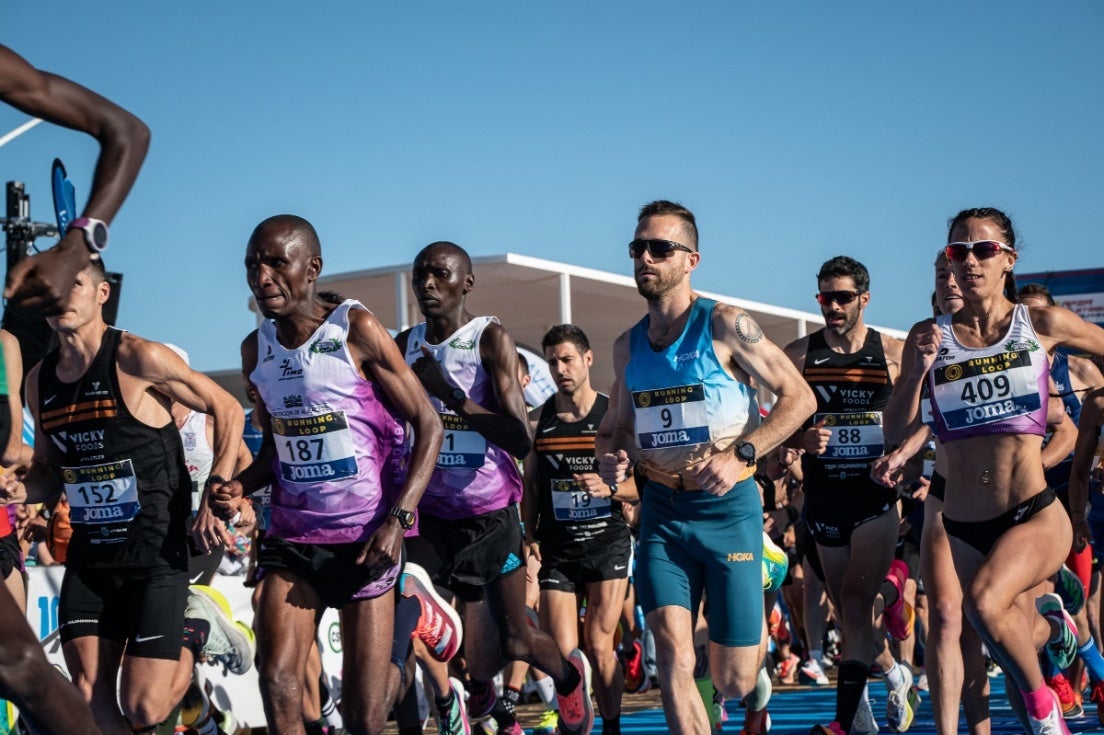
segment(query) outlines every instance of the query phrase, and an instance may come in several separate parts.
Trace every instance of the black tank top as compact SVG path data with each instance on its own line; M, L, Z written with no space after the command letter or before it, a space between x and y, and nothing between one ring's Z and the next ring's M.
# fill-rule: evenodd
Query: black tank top
M804 423L805 430L821 419L826 419L825 427L833 432L828 450L819 457L804 455L803 462L807 487L828 480L869 480L869 464L885 451L882 429L882 411L889 401L892 391L892 383L879 332L869 328L862 349L852 354L839 353L829 348L822 329L810 335L803 375L813 391L817 402L816 414Z
M117 375L116 357L122 331L108 327L100 348L84 375L73 384L57 379L58 350L45 356L39 373L39 425L55 451L70 506L73 532L66 564L71 569L98 568L187 569L185 522L190 512L190 479L186 468L180 434L171 418L163 428L152 428L133 417L124 402Z
M599 393L586 417L577 422L564 422L557 418L554 395L542 407L533 448L537 456L537 480L540 518L535 536L544 546L556 549L570 549L584 543L592 551L596 540L605 543L629 534L620 502L606 498L594 498L582 491L572 478L573 474L596 472L595 439L599 425L608 407L608 396Z

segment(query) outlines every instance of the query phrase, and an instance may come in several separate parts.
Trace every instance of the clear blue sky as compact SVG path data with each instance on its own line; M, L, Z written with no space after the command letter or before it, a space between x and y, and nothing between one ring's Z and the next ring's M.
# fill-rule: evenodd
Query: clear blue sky
M37 66L71 77L136 112L154 131L150 156L112 231L108 266L125 274L120 324L143 336L183 345L199 370L235 367L240 339L253 327L241 258L250 230L267 215L288 211L309 218L321 233L327 273L409 262L420 247L436 239L456 240L474 255L514 252L625 274L632 272L626 253L639 204L658 197L680 200L698 215L704 263L693 279L699 289L814 311L815 272L822 261L839 253L857 257L873 272L869 322L904 328L927 314L933 254L945 240L947 219L965 206L995 205L1011 213L1022 237L1021 271L1102 266L1100 213L1104 194L1104 4L1097 2L593 2L260 2L138 3L57 1L0 4L0 39ZM65 160L83 205L98 146L88 137L43 125L0 150L0 181L25 180L36 220L52 218L47 172L54 155ZM19 125L25 117L0 108L0 134Z

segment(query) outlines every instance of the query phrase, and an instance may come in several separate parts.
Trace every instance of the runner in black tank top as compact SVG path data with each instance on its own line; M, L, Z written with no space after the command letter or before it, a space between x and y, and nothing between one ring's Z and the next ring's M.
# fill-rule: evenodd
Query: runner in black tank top
M842 629L842 654L837 685L835 721L814 727L812 733L865 732L878 730L865 686L874 660L886 674L887 699L886 716L893 731L903 732L911 726L919 701L912 687L911 671L895 662L883 633L874 625L877 596L883 596L886 628L901 641L912 634L912 610L902 595L908 567L894 558L900 520L895 491L875 483L870 477L870 463L885 453L882 411L888 401L901 361L902 342L865 326L862 314L870 299L870 276L864 265L844 255L825 262L817 275L819 303L826 327L787 346L787 353L812 388L817 401L817 412L798 437L805 452L803 459L806 499L805 512L829 595L835 605Z
M620 732L620 708L626 681L615 653L614 636L626 596L631 556L631 535L622 511L622 502L637 500L634 483L627 482L615 487L603 483L597 473L595 438L609 406L609 398L593 389L588 373L594 357L585 333L572 324L554 326L542 339L542 350L558 390L541 408L535 432L534 451L525 459L525 492L523 503L529 550L541 563L539 578L543 626L566 656L579 644L577 594L583 593L588 601L583 626L594 670L594 688L604 732Z
M192 371L167 347L106 326L101 310L111 291L100 259L79 272L61 315L47 319L58 336L59 347L27 375L27 401L35 415L37 433L32 465L22 483L10 478L0 482L0 497L9 502L43 502L67 493L73 530L59 605L59 635L73 679L87 682L88 700L101 731L152 731L181 700L196 660L223 661L233 672L242 673L252 662L252 632L224 614L214 592L188 591L184 521L189 512L189 484L180 437L168 411L173 399L215 417L213 474L231 475L244 418L237 402L208 378Z

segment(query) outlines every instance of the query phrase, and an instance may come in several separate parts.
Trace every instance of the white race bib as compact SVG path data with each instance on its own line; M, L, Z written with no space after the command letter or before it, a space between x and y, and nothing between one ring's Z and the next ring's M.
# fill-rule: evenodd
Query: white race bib
M487 451L487 443L483 435L471 428L463 417L452 413L440 413L440 417L444 428L444 438L436 466L443 469L475 471L482 467L486 459Z
M711 441L704 387L701 383L669 388L638 391L632 392L637 439L642 450L651 450L682 446L693 446Z
M831 432L826 450L819 458L825 460L841 460L845 459L864 460L877 458L884 454L884 441L881 412L848 413L819 413L814 415L814 423L824 422L823 428Z
M934 381L933 398L948 428L954 430L989 424L1036 411L1041 407L1041 399L1036 381L1035 369L1032 365L1031 354L1028 350L1020 350L953 363L935 368L933 372Z
M284 481L305 484L323 481L330 481L355 476L358 472L352 435L344 411L334 411L316 415L288 418L272 418L273 435L279 461L281 476Z
M611 517L611 503L608 497L596 498L584 489L573 479L551 479L551 494L553 507L556 520L563 522L574 522Z
M63 467L63 482L71 510L71 524L103 524L128 522L136 516L140 509L136 476L130 459L84 467Z

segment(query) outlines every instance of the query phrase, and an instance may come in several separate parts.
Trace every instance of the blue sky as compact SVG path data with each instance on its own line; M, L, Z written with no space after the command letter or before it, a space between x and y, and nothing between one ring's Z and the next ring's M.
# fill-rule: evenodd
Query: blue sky
M700 289L814 311L815 271L826 258L845 253L865 262L873 276L868 321L903 328L927 314L933 253L945 240L947 219L963 207L993 205L1012 213L1023 244L1019 271L1101 267L1099 214L1104 192L1104 5L1092 0L1056 3L1019 2L413 3L296 2L94 3L61 0L49 3L0 2L0 39L39 67L73 78L136 112L154 131L150 156L113 229L108 266L125 274L120 324L141 335L185 346L199 370L235 367L240 339L253 327L241 258L249 232L264 216L287 211L309 218L321 233L327 273L409 262L427 242L449 238L478 255L514 252L625 274L632 272L625 250L641 203L660 197L682 201L698 215L704 263L693 280ZM63 158L83 204L98 146L88 137L43 125L0 149L0 181L25 180L36 220L52 217L47 173L54 155ZM26 119L3 107L0 135Z

